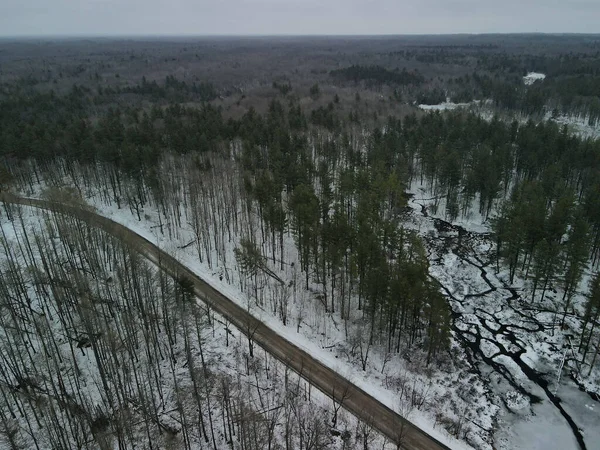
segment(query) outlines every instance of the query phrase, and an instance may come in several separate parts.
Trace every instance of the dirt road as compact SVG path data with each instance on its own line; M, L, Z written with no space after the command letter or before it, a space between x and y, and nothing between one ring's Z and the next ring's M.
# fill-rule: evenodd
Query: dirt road
M212 287L181 263L149 241L128 228L113 221L81 207L64 205L48 201L20 198L6 193L0 195L0 200L5 202L9 208L11 203L41 208L76 217L91 226L97 226L124 241L172 276L177 277L185 276L193 283L196 295L217 312L225 317L235 326L244 333L251 336L253 342L257 344L298 373L314 386L327 395L341 401L344 408L361 419L372 423L376 429L401 448L415 450L436 450L449 448L393 411L339 374L275 332L224 295Z

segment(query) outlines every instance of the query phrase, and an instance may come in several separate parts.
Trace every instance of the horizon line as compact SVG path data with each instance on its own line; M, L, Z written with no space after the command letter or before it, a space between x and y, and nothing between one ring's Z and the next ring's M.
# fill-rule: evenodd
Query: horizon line
M371 38L414 37L438 37L451 36L455 37L466 36L589 36L600 37L600 32L589 33L581 32L542 32L536 31L502 32L490 31L492 32L473 32L407 33L377 33L373 34L357 33L315 34L289 33L260 34L248 33L244 34L226 33L211 33L207 34L195 33L148 33L122 34L118 33L96 34L92 33L88 34L81 33L65 34L26 34L0 35L0 39L7 40L58 39L96 39L101 38L105 39L158 38Z

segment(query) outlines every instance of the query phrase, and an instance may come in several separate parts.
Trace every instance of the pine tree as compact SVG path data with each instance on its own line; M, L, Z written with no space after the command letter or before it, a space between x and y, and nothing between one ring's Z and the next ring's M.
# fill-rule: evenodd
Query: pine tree
M569 233L569 237L566 243L565 259L565 268L562 303L564 304L564 309L561 326L564 326L567 313L573 296L586 267L589 255L588 238L589 226L583 215L582 210L577 210Z
M585 361L587 355L590 350L590 346L594 335L600 314L600 274L596 274L589 284L589 292L587 296L587 301L581 329L579 351L583 353L582 360ZM600 336L598 342L596 345L592 362L590 365L590 374L594 365L600 346Z

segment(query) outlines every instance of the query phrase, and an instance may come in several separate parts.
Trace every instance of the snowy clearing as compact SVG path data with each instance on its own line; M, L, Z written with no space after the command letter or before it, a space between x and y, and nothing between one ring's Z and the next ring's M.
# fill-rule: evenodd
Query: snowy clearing
M535 83L537 81L543 81L546 77L546 75L542 73L533 72L529 72L528 74L523 77L523 82L524 80L525 85L531 85Z
M423 110L428 111L437 111L454 110L458 108L466 108L470 107L473 103L461 103L445 102L440 104L434 105L419 104L418 107Z

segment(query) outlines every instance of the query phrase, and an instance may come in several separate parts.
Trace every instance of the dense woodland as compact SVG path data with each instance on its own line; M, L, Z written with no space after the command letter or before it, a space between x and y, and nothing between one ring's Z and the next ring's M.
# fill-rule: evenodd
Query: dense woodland
M423 83L425 79L422 75L417 72L409 73L404 68L401 72L397 69L392 71L380 66L370 66L366 67L357 65L343 69L334 70L330 72L331 76L338 79L357 82L362 81L375 84L380 84L415 85Z
M260 217L261 247L270 249L265 256L286 263L283 246L284 234L293 230L306 286L312 281L322 286L323 301L329 310L346 312L351 306L348 298L357 294L356 308L365 311L371 323L371 342L376 332L384 334L391 347L399 348L402 338L412 344L420 337L427 336L427 352L433 356L447 341L449 315L443 299L427 278L427 259L419 239L411 232L402 229L400 218L405 201L404 194L408 156L396 151L402 137L400 133L376 133L368 142L347 132L336 135L308 126L308 121L297 107L284 108L281 102L273 102L266 117L250 112L239 121L224 121L218 111L209 106L198 109L174 105L164 109L154 108L149 112L111 110L94 125L83 119L45 129L54 145L32 136L46 155L36 155L36 160L28 160L37 168L13 173L16 182L25 186L37 182L34 174L56 177L50 185L67 176L83 193L94 186L106 200L140 211L150 201L165 213L164 222L177 223L181 201L205 209L201 204L213 192L234 189L235 201L230 207L237 207L251 216L256 209ZM202 193L190 188L209 171L217 181L216 165L222 166L233 160L237 161L228 181L225 177ZM166 160L177 167L170 173L160 163ZM173 172L181 175L189 188L173 179ZM212 253L218 242L202 249L205 254ZM236 215L235 210L226 212L211 211L210 215L221 214ZM413 280L405 287L406 273ZM20 140L27 147L26 132ZM231 189L221 185L225 183L235 183ZM373 146L366 153L361 145ZM191 158L193 166L183 168ZM247 224L238 222L239 231ZM380 282L390 279L389 287ZM59 113L50 115L60 120Z
M450 222L477 213L490 224L496 245L493 253L498 271L508 268L511 283L519 277L531 284L530 303L542 302L549 289L562 292L555 328L564 325L567 314L581 315L582 327L576 331L577 346L586 372L600 362L600 279L597 275L585 286L585 273L596 273L600 262L600 141L574 136L567 128L539 119L545 111L585 116L592 126L600 118L598 58L585 53L550 58L482 52L475 46L466 53L479 55L475 72L434 82L417 71L388 69L378 65L352 65L325 73L335 83L358 91L350 100L330 95L323 82L309 85L310 108L293 82L270 81L273 97L264 112L251 107L237 118L225 113L213 100L232 91L205 81L184 82L171 75L163 81L141 79L126 86L95 87L88 83L75 84L63 93L20 81L3 84L0 99L0 189L34 193L46 188L61 188L54 198L66 200L65 188L73 188L71 198L99 198L104 204L130 210L141 222L150 209L158 212L160 234L175 237L183 224L193 229L198 260L234 281L233 266L243 274L239 285L257 306L270 309L284 325L297 319L289 316L288 302L304 290L326 314L338 314L363 371L374 345L388 353L420 355L429 367L441 363L450 353L452 316L448 301L430 275L426 243L405 222L409 214L407 188L415 183L427 186L435 197L434 212ZM184 444L213 441L216 426L225 441L242 440L242 448L265 448L255 427L231 419L244 406L242 385L230 380L218 381L219 390L199 394L196 384L209 375L203 361L191 356L202 351L202 332L210 328L210 315L191 308L184 282L157 276L126 250L103 241L109 239L48 216L47 234L20 241L22 262L4 242L6 255L2 301L10 316L4 317L2 380L2 422L10 440L13 418L27 409L35 416L26 433L35 440L35 430L58 417L57 408L81 417L49 435L53 446L63 447L69 436L80 435L83 445L99 437L107 426L105 408L133 415L145 423L147 443L173 426L162 422L157 404L164 405L157 371L164 370L175 385L172 408L180 403L177 370L188 369L187 386L201 414L184 415L177 406ZM74 387L44 385L30 373L38 361L25 329L40 336L48 370L62 362L55 336L48 339L51 316L60 322L73 353L93 351L99 368L106 373L95 388L104 405L92 414L96 401ZM365 114L359 90L392 88L391 102L491 99L499 115L488 120L466 111L371 118ZM455 59L464 47L435 51L403 52L402 57L431 64ZM302 434L308 425L285 433L285 448L321 448L327 444L309 445ZM148 364L147 385L136 379L137 357L173 362L164 366ZM129 447L140 436L126 426L113 429L120 446ZM522 77L527 69L547 72L545 82L524 87ZM91 238L101 251L80 262L74 255ZM212 417L205 403L222 402L222 417ZM279 296L266 297L261 285L279 286ZM36 416L35 402L47 402L48 415ZM583 288L587 299L581 310L572 303ZM60 241L60 251L52 247L54 233L75 238ZM107 395L109 381L120 385L114 398ZM28 299L31 284L39 301L33 307ZM163 334L171 345L160 349L158 334ZM288 421L300 414L290 401ZM175 365L177 348L188 365ZM524 114L532 118L527 121L505 119ZM103 320L92 322L89 307ZM110 288L108 278L119 280ZM133 327L144 335L131 335ZM259 435L271 436L268 428Z
M524 86L522 80L523 73L515 74L507 74L506 78L500 80L485 73L474 72L473 74L457 78L450 86L450 97L456 101L469 101L473 98L493 99L496 106L505 110L516 111L528 116L543 116L548 113L555 117L560 114L584 117L591 126L596 125L600 118L600 81L598 75L586 74L576 75L564 74L553 76L548 76L543 83L535 83L529 86Z
M235 161L232 177L240 177L239 201L248 212L257 209L263 240L271 234L269 256L284 263L283 234L293 230L307 287L310 279L321 285L325 304L333 311L349 309L348 297L357 294L356 308L364 309L371 322L371 340L376 333L398 349L402 338L412 343L423 336L428 353L435 354L447 340L448 316L443 300L427 279L427 261L418 239L402 228L404 189L415 180L431 184L437 194L446 198L445 213L449 221L469 212L475 199L480 213L487 218L499 200L508 199L494 223L500 257L509 265L512 279L518 268L533 278L541 296L553 280L563 280L565 313L588 258L597 265L600 254L600 153L598 141L582 140L551 123L488 121L465 113L390 118L383 129L376 128L366 134L356 121L349 123L331 107L329 112L339 124L347 123L337 131L321 127L313 112L311 119L293 101L274 100L265 116L251 110L239 120L225 120L219 110L209 105L198 108L175 104L147 109L110 107L92 120L84 115L106 97L75 87L69 95L37 94L30 97L12 96L3 101L0 114L3 125L0 146L5 161L4 178L13 178L18 186L31 186L43 177L69 178L83 192L94 179L106 199L139 210L149 202L168 212L183 186L173 186L172 176L160 166L167 156L178 165L191 159L195 165L182 174L189 184L220 161ZM541 262L563 261L557 268ZM398 330L409 330L403 338Z

